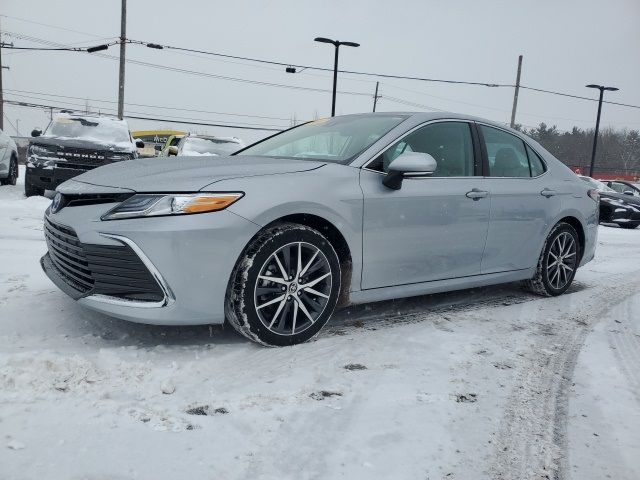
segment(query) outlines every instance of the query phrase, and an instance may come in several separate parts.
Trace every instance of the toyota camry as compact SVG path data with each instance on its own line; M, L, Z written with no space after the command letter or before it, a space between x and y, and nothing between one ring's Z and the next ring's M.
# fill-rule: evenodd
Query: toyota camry
M211 158L151 159L111 164L89 171L60 185L43 221L48 250L40 261L45 272L60 289L86 307L130 321L167 325L220 324L226 321L249 339L267 345L291 345L311 339L328 322L336 306L376 301L516 281L542 296L558 296L569 288L578 268L594 257L598 222L598 193L531 138L496 123L462 115L442 113L379 113L342 116L310 122L260 141L228 157Z

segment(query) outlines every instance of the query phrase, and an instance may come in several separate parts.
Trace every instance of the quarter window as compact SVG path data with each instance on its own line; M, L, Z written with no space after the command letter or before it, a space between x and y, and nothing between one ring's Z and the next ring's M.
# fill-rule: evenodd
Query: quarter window
M469 124L465 122L440 122L425 126L408 135L394 144L369 164L367 168L386 173L391 162L403 153L412 152L428 153L437 161L437 169L432 176L441 177L474 176L474 159L472 138Z
M524 142L515 136L498 129L480 125L486 147L489 166L489 175L493 177L531 177L531 173Z
M532 149L526 144L526 149L530 165L531 171L531 176L536 177L543 174L545 170L544 164L539 155Z

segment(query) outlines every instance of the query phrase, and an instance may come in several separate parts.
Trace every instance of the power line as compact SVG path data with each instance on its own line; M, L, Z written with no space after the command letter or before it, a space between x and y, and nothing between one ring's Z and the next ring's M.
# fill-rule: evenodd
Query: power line
M287 128L256 127L240 125L204 122L184 121L180 121L170 118L161 118L145 116L132 115L126 114L125 118L172 123L188 125L209 126L223 128L228 128L259 131L275 131L277 132ZM41 104L11 100L4 100L3 103L6 104L20 107L62 110L68 110L68 108L63 106ZM116 116L115 113L109 116Z
M168 110L174 110L197 113L203 113L223 115L271 120L289 121L291 118L258 115L244 114L195 109L170 106L165 106L127 102L127 105ZM48 97L64 98L78 100L88 100L93 102L114 104L118 102L111 100L99 99L93 98L64 95L13 89L5 89L5 91L10 93L15 92L18 94L22 93L25 94L40 95ZM49 99L44 99L48 101Z
M282 66L288 66L332 73L333 69L315 66L290 63L226 54L215 52L130 39L127 42L159 49L163 49L187 52L258 63ZM440 83L460 85L481 86L496 88L515 88L513 84L468 81L388 74L373 72L345 70L338 70L342 74L360 75L381 78L387 78ZM287 85L268 82L262 82L234 77L229 77L184 69L134 60L127 59L127 63L131 63L178 72L246 83L277 87L320 92L328 92L328 90L307 87ZM567 93L521 85L520 88L538 92L583 100L596 101L596 99ZM603 103L632 108L640 109L640 106L620 102L604 101ZM347 92L343 91L337 93L355 95L370 96L370 94L359 92ZM26 40L36 41L36 37L22 36ZM118 57L101 54L102 57L117 59ZM38 39L38 40L52 45L54 42ZM58 48L66 45L57 44Z

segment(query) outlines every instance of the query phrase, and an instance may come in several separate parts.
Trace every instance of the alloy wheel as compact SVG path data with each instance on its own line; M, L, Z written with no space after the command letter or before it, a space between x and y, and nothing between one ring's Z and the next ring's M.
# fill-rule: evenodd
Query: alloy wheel
M330 265L324 253L318 247L306 242L294 242L283 246L270 255L261 268L256 282L254 294L254 307L257 315L264 326L270 331L279 335L295 335L311 327L322 314L329 301L332 285L332 273Z
M559 290L565 287L571 280L576 267L577 259L577 246L574 237L566 231L559 234L554 240L548 253L547 262L547 276L549 283L554 289Z

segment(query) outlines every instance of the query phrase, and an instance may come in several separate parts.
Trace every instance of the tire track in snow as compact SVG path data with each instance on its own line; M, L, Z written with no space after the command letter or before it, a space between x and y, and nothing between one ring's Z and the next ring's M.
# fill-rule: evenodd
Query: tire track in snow
M529 351L524 354L517 369L514 388L509 397L499 430L494 440L495 452L490 467L490 478L504 480L519 479L546 479L561 480L567 478L567 418L569 395L574 369L582 346L593 325L622 300L638 292L640 281L614 287L594 288L591 297L597 304L587 313L552 319L547 323L539 325L540 331Z

